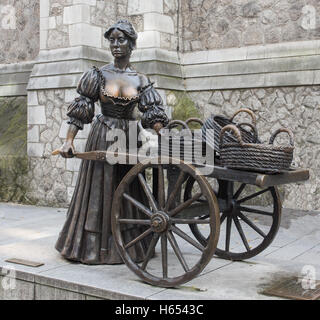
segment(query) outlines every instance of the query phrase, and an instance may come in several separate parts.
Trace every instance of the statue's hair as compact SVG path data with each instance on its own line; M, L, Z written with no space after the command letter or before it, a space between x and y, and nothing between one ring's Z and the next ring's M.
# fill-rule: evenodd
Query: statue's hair
M130 41L130 45L131 49L135 49L136 47L136 41L138 36L135 30L130 22L126 20L119 20L119 21L115 23L115 24L108 28L106 32L104 33L104 37L109 40L110 35L113 30L117 29L121 31L128 37Z

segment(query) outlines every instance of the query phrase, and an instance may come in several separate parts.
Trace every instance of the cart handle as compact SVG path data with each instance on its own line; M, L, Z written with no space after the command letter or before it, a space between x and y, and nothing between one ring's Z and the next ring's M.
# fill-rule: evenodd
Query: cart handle
M252 123L253 123L255 127L256 125L256 117L254 113L250 109L246 108L242 108L238 110L234 113L234 114L230 119L231 123L233 121L236 115L242 112L245 112L250 115L252 119Z
M273 144L274 141L276 137L279 133L286 132L289 136L290 145L293 147L294 145L294 138L293 134L291 130L287 128L280 128L276 130L271 136L269 142L269 144Z

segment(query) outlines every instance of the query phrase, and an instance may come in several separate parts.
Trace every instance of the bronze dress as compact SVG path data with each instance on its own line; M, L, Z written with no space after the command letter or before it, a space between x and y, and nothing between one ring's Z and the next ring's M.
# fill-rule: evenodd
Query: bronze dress
M55 247L65 258L87 264L117 264L123 262L117 251L111 231L111 208L114 191L125 174L131 169L132 165L117 164L111 165L107 162L83 160L80 167L77 183L74 192L67 214L66 220ZM111 77L116 77L117 72L111 64L99 69L95 67L83 75L78 84L77 91L80 95L68 108L69 123L74 124L81 130L84 124L93 122L86 146L85 151L106 150L113 142L106 142L106 134L113 129L123 129L128 139L128 126L136 123L132 116L133 110L137 105L142 113L142 126L152 128L155 123L160 122L165 126L169 121L163 109L161 97L153 87L148 78L132 70L127 75L132 77L134 83L138 83L136 88L138 94L128 98L111 96L105 89ZM146 251L149 238L139 242L130 249L132 258L137 261L141 261ZM135 238L142 232L137 226L129 226L123 231L126 243ZM137 199L146 203L146 199L137 180L130 193ZM132 205L125 208L126 217L138 217L142 215ZM100 101L101 113L94 117L94 103Z

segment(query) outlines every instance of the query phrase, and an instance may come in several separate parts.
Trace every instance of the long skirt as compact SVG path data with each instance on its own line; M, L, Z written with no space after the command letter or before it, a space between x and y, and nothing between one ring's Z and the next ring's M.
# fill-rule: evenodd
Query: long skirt
M119 164L111 165L107 162L87 160L82 160L77 181L72 199L67 214L66 220L58 239L55 248L67 259L80 262L86 264L118 264L123 263L122 259L118 253L112 234L111 225L111 212L113 196L118 185L127 172L132 168L132 165L123 165ZM85 151L100 150L106 150L112 143L106 141L106 137L107 131L113 128L120 128L124 130L128 133L129 120L109 118L99 114L93 123L87 142ZM136 244L129 249L132 259L138 262L143 260L148 247L150 239L147 237ZM139 236L144 231L145 226L138 226L128 225L122 232L125 243L127 243ZM143 203L148 203L139 183L136 179L131 186L129 191L132 196ZM144 216L131 205L126 204L125 208L125 218L138 218Z

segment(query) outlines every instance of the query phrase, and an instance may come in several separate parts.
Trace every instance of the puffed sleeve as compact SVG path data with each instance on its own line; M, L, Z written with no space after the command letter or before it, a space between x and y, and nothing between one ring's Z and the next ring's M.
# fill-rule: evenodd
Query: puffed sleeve
M85 124L91 123L94 116L94 103L99 99L100 77L99 71L95 66L92 69L84 73L78 83L77 90L80 96L74 99L74 101L70 104L68 108L67 115L69 119L68 123L76 125L82 131L84 123Z
M141 119L141 123L144 128L153 128L154 124L161 122L164 127L168 124L169 120L165 112L163 105L162 99L159 93L154 89L153 85L148 78L148 83L142 90L138 107L143 114Z

